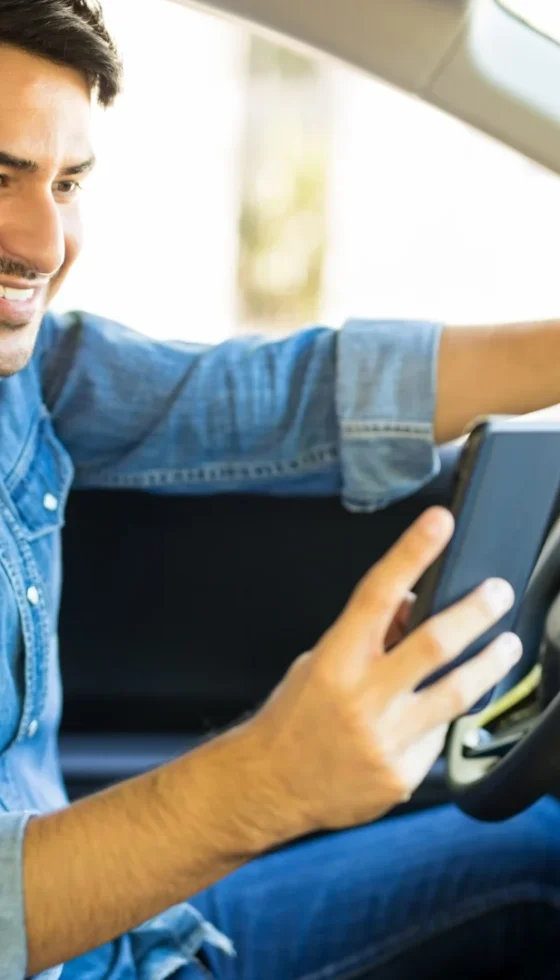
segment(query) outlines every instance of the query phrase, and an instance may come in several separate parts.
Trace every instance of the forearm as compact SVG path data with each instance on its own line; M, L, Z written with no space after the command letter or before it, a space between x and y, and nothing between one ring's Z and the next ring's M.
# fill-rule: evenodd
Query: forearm
M169 765L79 802L62 811L30 821L24 845L24 882L28 947L28 975L33 975L96 948L212 884L283 838L270 829L274 822L262 794L258 761L241 726Z
M525 323L487 327L450 327L443 331L440 348L435 423L435 440L440 444L460 436L475 417L490 414L517 415L539 410L560 402L560 320L538 323Z

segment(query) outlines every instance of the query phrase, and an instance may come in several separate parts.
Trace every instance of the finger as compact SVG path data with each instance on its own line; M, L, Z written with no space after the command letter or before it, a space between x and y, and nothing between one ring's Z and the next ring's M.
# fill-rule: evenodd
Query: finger
M420 577L439 555L448 542L453 532L454 522L451 514L443 508L435 507L425 512L400 539L381 561L370 570L358 585L344 611L331 632L347 645L367 641L379 646L378 652L383 652L384 641L392 622L406 595Z
M504 615L513 605L515 598L511 585L503 579L489 579L467 597L440 614L433 617L407 637L391 655L391 664L394 669L394 682L398 691L408 687L413 689L423 680L442 667L450 663L458 656L475 640L482 635Z
M519 637L511 633L504 633L480 654L425 690L414 695L415 702L408 717L417 733L421 735L444 723L448 723L468 711L479 699L496 685L520 659L522 652L522 645Z
M400 771L405 774L404 784L410 788L410 795L417 789L441 754L444 747L448 729L447 724L442 724L420 735L404 748L400 756Z
M408 593L401 605L394 619L389 628L385 641L386 650L392 649L391 648L402 641L406 635L411 613L417 597L412 593Z

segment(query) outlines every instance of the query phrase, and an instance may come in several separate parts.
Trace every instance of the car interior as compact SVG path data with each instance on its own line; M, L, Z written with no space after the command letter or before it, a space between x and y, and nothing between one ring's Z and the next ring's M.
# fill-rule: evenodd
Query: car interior
M60 750L69 793L73 799L156 765L192 747L254 709L266 698L294 658L310 648L341 610L358 580L428 505L450 503L460 444L442 448L440 474L416 495L370 515L346 512L339 500L240 495L178 498L126 491L72 491L63 534L65 577L60 625L61 662L66 696ZM248 24L256 30L356 68L432 104L511 147L555 173L560 173L560 43L560 25L551 0L328 0L212 0L194 6ZM517 676L504 711L513 708L514 736L481 717L477 729L491 730L493 745L485 750L469 718L456 724L450 738L448 760L442 757L404 810L425 808L455 799L472 815L499 820L546 792L560 791L560 775L555 772L550 749L560 742L560 710L556 704L559 685L554 649L538 676L539 700L535 700L535 684ZM555 633L551 618L560 586L560 560L552 523L548 549L535 573L520 627L536 663L546 625ZM475 769L463 770L467 759L475 760Z

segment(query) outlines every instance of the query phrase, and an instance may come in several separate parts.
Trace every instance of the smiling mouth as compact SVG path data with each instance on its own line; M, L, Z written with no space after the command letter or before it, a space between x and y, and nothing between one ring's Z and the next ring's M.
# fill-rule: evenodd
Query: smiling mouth
M14 303L26 303L33 299L36 289L34 288L16 288L0 285L0 299L4 299Z
M15 287L0 283L0 324L9 329L17 329L27 326L40 310L41 295L43 291L40 286L29 286Z

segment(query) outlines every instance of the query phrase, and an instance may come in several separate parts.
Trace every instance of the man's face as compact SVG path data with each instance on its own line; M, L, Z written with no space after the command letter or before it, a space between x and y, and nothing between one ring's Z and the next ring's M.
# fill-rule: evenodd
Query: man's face
M79 254L82 236L79 209L80 188L92 165L90 134L91 99L86 80L77 72L26 53L14 47L2 45L0 62L0 376L9 376L25 367L32 354L43 314Z

